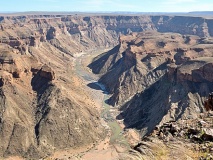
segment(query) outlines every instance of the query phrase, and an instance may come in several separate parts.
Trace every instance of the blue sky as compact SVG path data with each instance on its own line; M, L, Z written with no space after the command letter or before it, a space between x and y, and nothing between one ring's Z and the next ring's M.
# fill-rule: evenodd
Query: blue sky
M213 0L2 0L0 4L0 12L15 11L20 11L18 12L27 11L121 11L142 12L178 12L201 11L213 11Z

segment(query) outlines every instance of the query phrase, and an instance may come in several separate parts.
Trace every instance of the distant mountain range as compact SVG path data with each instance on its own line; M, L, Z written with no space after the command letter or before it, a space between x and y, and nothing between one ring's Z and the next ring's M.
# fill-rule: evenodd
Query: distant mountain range
M59 12L53 11L52 12L48 11L33 11L19 12L13 11L15 12L9 11L7 12L0 12L0 15L77 15L75 14L80 15L98 15L102 14L101 15L136 15L184 15L201 16L213 16L213 11L202 11L184 12L137 12L119 11L113 11L115 12L105 11L90 12L86 11L85 12L73 11L63 11Z
M198 15L213 15L213 11L196 11L192 12L187 13L189 14Z

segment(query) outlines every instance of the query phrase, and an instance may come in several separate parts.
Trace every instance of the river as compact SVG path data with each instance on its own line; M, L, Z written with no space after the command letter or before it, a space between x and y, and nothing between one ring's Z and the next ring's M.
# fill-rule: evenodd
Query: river
M114 145L117 144L124 146L129 148L129 145L123 134L123 130L117 121L115 117L112 112L116 109L115 108L107 104L106 101L110 96L106 90L105 86L102 84L98 82L99 77L91 72L85 65L86 64L85 61L87 61L92 60L93 56L104 52L102 51L94 53L94 52L83 54L79 56L76 57L75 62L75 71L78 76L88 84L92 84L97 86L95 87L98 88L103 91L101 92L97 92L97 94L104 94L100 97L103 97L102 101L101 117L106 123L108 125L107 128L109 128L111 133L110 140L110 144ZM98 91L96 90L98 89L89 88L94 90L92 91L94 92Z

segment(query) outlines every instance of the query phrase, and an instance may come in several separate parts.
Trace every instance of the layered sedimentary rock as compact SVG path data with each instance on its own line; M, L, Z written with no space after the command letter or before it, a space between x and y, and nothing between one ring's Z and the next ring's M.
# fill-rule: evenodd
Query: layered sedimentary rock
M22 39L23 40L14 40L13 43L6 43L2 42L0 45L0 60L1 64L0 69L0 140L0 157L17 156L25 157L27 159L38 159L42 157L45 157L60 149L81 147L92 143L104 135L99 119L99 113L92 107L92 104L87 103L76 97L79 94L84 94L79 91L75 91L76 87L73 83L73 76L71 72L72 68L72 57L68 55L56 48L48 42L41 42L43 45L34 45L34 39L28 42ZM26 53L20 49L23 44L29 49Z
M120 37L120 44L113 49L108 52L97 58L91 63L89 67L93 70L94 73L103 74L101 78L100 77L100 82L106 84L110 93L113 94L109 101L110 104L115 105L122 105L133 96L137 93L140 93L160 79L167 72L169 64L171 64L170 70L175 70L174 68L192 59L199 57L212 57L212 48L211 44L204 44L198 36L180 35L181 34L168 33L146 32L141 33L133 33L129 35Z
M105 83L109 90L113 95L109 103L123 106L121 115L127 127L136 127L142 129L148 127L148 132L159 122L168 111L172 105L184 108L188 98L180 101L173 100L167 104L168 98L174 92L182 95L177 99L185 98L187 94L191 105L192 96L203 95L211 89L206 89L207 83L202 85L203 81L208 82L212 80L210 75L206 75L206 70L211 70L211 63L199 64L199 68L192 69L192 74L180 67L190 60L211 55L211 48L208 44L213 44L211 36L213 35L213 20L199 17L163 16L108 16L56 15L31 15L29 16L0 16L0 136L0 157L6 157L12 155L18 155L24 157L37 159L46 156L59 149L81 147L92 143L103 135L98 112L82 99L86 95L75 84L72 73L72 56L77 53L104 47L117 46L113 49L97 58L91 66L94 72L103 74L101 82ZM203 88L197 95L197 88L192 91L193 95L188 93L194 88L190 87L185 91L170 91L168 87L177 82L177 89L189 81L193 87L195 82L201 84L197 87ZM186 35L174 34L165 34L146 32L142 34L131 33L140 31L176 32ZM154 112L159 110L158 118L148 122ZM202 110L200 98L198 98L199 102L195 100L196 108L199 106ZM121 34L130 34L127 38ZM168 94L160 94L163 90ZM158 83L162 84L160 90ZM146 121L142 117L147 117Z
M187 118L187 116L197 117L198 113L204 111L203 104L205 98L209 92L213 90L212 81L212 54L213 48L211 44L205 43L202 39L197 36L182 35L173 33L141 32L143 33L132 33L128 35L120 37L120 44L108 52L96 58L90 65L94 72L101 74L100 82L106 85L110 94L113 94L107 102L115 106L119 106L121 112L117 119L123 119L127 128L135 128L140 129L143 135L145 135L153 130L155 126L161 123L173 120L176 121L182 118Z
M172 121L177 121L183 119L189 119L198 118L199 113L204 111L203 103L206 98L209 92L213 91L212 80L208 78L212 73L208 71L203 72L203 68L205 68L212 65L212 60L202 59L197 58L196 60L191 60L178 67L173 70L169 69L160 79L142 92L134 95L132 99L123 105L121 109L122 113L117 117L120 119L124 118L124 123L125 121L127 127L135 127L142 130L142 135L145 135L153 130L156 125L161 124L165 122Z
M40 45L47 40L51 42L51 44L66 53L71 54L89 49L93 49L97 47L108 47L117 44L120 33L125 34L133 32L137 32L151 30L162 32L175 32L185 34L197 35L201 37L213 36L213 32L212 28L213 20L200 17L178 16L98 16L94 16L70 15L66 16L62 15L55 16L47 15L34 15L29 16L7 16L1 17L1 28L3 29L0 35L0 41L17 47L24 52L30 50L25 46L36 46ZM66 44L62 43L66 40Z

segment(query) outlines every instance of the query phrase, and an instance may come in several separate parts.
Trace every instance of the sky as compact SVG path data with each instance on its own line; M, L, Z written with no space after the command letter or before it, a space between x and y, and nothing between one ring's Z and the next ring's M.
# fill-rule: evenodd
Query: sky
M179 12L202 11L213 11L213 0L1 0L0 7L0 12L13 12L36 11L76 11L85 12L112 11L117 11L140 12Z

